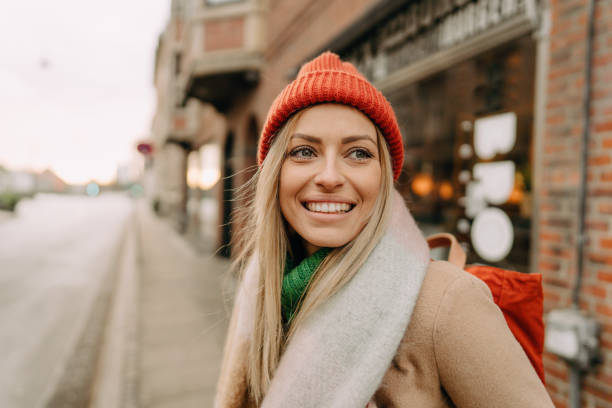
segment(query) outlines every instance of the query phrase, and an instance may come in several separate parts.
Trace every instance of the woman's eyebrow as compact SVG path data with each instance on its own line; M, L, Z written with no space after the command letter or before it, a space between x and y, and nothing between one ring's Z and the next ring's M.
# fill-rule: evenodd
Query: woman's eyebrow
M317 143L319 144L321 143L321 139L314 136L298 133L296 133L292 135L291 139L298 138L300 138L313 143Z
M376 142L370 136L366 135L356 135L352 136L348 136L341 139L341 144L346 144L361 140L367 140L371 142L376 145Z

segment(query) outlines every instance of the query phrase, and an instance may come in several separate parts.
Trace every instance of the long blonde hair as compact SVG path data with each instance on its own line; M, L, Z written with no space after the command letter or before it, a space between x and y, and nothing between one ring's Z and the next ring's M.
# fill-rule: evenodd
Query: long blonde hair
M390 208L390 199L393 187L391 160L386 142L380 131L376 128L382 179L380 190L369 221L355 239L343 246L332 250L314 274L286 333L283 329L281 309L281 289L286 255L290 247L286 224L282 215L279 202L279 183L281 168L285 159L290 137L297 123L305 109L293 115L277 133L262 165L240 193L248 204L240 217L241 234L236 243L239 251L233 266L243 273L252 255L257 254L259 273L258 291L256 304L255 319L247 364L247 372L250 396L257 404L261 401L269 386L285 346L310 313L336 292L354 276L383 235Z

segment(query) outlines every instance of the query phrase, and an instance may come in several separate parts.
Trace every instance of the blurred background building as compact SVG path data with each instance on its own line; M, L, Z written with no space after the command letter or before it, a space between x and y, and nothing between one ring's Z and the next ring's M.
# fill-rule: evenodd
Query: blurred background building
M152 191L150 197L155 209L198 243L231 255L231 215L235 190L254 173L258 136L273 98L294 78L301 64L328 49L351 61L380 88L394 106L405 141L405 168L397 185L426 234L447 230L459 236L469 253L469 262L483 262L514 270L543 273L546 312L574 304L602 324L600 364L593 373L583 377L581 400L590 408L612 405L612 344L612 42L612 1L458 0L173 0L170 19L159 40L154 71L158 102L152 126ZM547 386L557 406L568 406L571 395L569 366L553 353L545 353ZM593 21L589 18L589 4L595 4Z

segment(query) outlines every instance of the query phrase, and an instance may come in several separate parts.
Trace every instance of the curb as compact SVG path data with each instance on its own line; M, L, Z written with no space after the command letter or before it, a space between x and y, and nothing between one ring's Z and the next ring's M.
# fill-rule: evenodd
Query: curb
M104 277L87 314L86 319L73 349L55 385L50 387L49 397L43 399L45 408L80 408L90 406L98 377L98 373L106 345L106 338L108 334L108 323L112 318L111 312L117 296L115 294L120 278L123 274L122 266L125 262L126 254L124 247L132 230L130 222L126 222L123 231L123 236L116 244L114 252L116 260ZM109 406L118 407L118 405L106 405Z
M108 310L107 323L103 334L100 352L91 391L90 408L134 408L138 406L137 400L138 348L138 296L139 280L137 230L138 216L138 205L136 205L131 220L128 224L119 259L116 278L114 283L113 294Z

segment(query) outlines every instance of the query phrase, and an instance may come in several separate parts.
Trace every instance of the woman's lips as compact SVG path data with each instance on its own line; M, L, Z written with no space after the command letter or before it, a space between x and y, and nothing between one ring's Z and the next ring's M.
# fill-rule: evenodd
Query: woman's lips
M355 205L344 202L323 202L317 201L315 202L307 202L303 203L304 207L309 211L313 212L322 213L332 214L343 213L349 212Z

